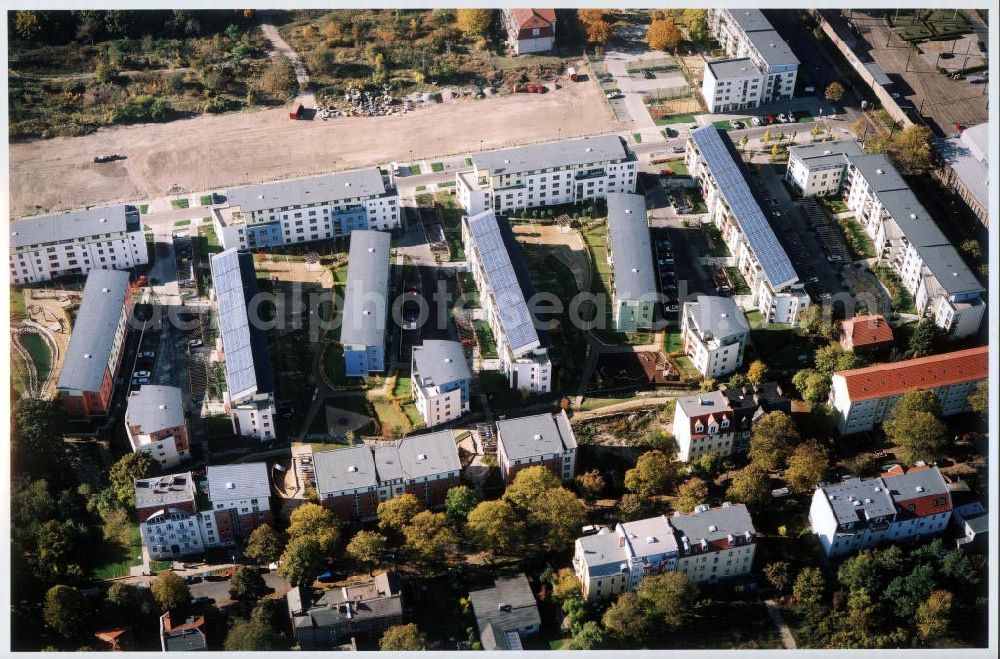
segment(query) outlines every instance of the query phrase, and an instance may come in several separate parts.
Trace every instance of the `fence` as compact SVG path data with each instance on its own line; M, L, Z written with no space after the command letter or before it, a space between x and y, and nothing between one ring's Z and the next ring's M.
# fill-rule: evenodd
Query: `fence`
M638 59L628 63L627 70L630 73L638 72L644 70L651 70L655 71L672 70L679 68L675 59L668 55L652 58Z

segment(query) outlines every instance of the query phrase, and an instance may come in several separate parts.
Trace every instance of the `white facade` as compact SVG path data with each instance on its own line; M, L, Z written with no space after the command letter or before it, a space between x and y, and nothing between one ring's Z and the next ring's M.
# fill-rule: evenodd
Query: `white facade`
M738 60L728 60L721 62L708 62L705 67L702 89L702 94L710 113L722 113L760 106L765 76L748 58Z
M274 439L276 426L275 420L276 410L273 393L258 393L249 398L234 402L227 391L224 396L224 402L228 406L235 434L267 441Z
M176 467L183 461L187 460L190 456L187 449L178 450L175 437L171 436L164 437L153 441L148 434L140 435L130 436L134 452L146 453L164 469Z
M682 315L681 332L684 351L698 371L706 378L717 378L737 370L742 364L744 352L749 335L749 327L742 312L731 299L700 295L694 302L684 302Z
M422 345L412 347L411 366L411 379L414 401L417 408L427 427L431 427L454 420L469 411L471 374L466 363L462 345L457 342L428 340Z
M730 59L748 58L759 71L761 78L761 92L757 99L759 104L793 98L799 62L788 46L758 9L734 8L730 9L708 9L707 25Z
M151 516L139 524L142 540L153 560L162 560L204 552L206 545L202 533L201 514L192 515L183 510L175 508L167 508Z

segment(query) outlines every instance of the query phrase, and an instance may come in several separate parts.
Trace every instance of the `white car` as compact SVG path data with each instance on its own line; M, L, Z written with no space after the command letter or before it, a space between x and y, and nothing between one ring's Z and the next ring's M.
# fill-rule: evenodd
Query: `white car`
M752 125L755 126L760 126L761 124L761 119L758 117L753 117L751 120Z

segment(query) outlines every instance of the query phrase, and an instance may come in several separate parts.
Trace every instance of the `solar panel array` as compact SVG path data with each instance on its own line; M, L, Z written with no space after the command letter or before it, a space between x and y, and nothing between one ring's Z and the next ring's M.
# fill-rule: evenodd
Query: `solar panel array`
M691 136L705 161L750 248L756 257L772 290L777 291L797 280L797 275L786 253L780 244L750 189L740 169L715 126L707 125L692 132Z
M254 393L257 388L257 382L249 321L239 253L233 248L213 256L211 260L212 278L217 300L218 322L224 350L227 386L232 399L236 400L245 395Z
M468 224L489 286L492 291L501 325L513 352L537 346L540 342L538 334L534 326L523 294L493 211L486 211L468 219Z

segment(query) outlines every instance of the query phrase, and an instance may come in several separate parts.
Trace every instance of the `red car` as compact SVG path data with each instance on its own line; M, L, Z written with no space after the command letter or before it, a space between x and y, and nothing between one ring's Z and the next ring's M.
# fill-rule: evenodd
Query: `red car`
M776 120L774 116L772 115L766 115L764 119L767 124L769 125L774 124Z

